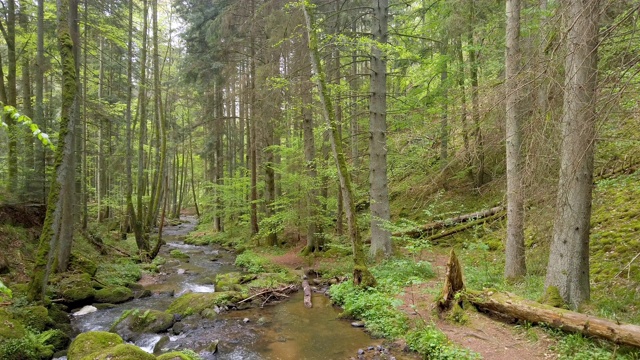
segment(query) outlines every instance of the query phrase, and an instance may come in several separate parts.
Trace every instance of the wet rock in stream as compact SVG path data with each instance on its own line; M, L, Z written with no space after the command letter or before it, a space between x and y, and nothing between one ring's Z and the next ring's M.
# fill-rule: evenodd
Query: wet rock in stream
M145 333L160 333L166 331L174 325L174 316L170 314L161 311L149 309L150 310L133 309L125 312L117 322L111 327L110 331L115 332L127 341L134 341Z

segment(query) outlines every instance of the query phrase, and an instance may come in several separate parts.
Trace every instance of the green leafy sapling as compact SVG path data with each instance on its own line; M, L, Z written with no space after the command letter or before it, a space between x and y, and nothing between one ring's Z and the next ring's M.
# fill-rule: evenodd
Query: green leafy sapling
M28 127L31 132L32 132L33 136L38 138L41 143L45 146L50 148L51 150L55 150L55 145L51 141L48 134L45 133L40 130L37 124L34 123L32 119L25 115L20 114L16 108L12 106L8 105L4 105L2 108L3 115L6 114L10 116L16 123ZM0 126L4 128L8 128L8 125L4 121L0 121ZM2 104L0 102L0 107Z

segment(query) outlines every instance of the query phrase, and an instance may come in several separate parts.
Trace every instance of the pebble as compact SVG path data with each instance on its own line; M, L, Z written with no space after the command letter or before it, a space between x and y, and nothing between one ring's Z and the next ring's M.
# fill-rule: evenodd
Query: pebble
M364 354L364 350L363 349L359 349L358 351L358 355L363 355Z
M366 324L362 321L355 321L351 323L352 327L364 327L365 325Z
M244 318L243 321L245 323L249 323L250 321L250 319L248 318Z

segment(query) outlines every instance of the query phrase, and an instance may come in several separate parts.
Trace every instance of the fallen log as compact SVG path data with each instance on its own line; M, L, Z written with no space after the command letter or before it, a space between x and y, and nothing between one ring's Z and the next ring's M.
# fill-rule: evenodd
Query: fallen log
M503 211L488 217L483 218L475 221L466 222L460 225L437 233L423 239L427 242L433 242L437 240L466 230L475 226L501 219L506 216L506 211Z
M308 281L306 276L303 277L302 285L304 296L304 301L303 299L304 306L308 308L312 308L311 293L311 288Z
M413 238L417 238L433 232L434 231L450 227L458 224L470 222L476 222L480 220L488 218L500 213L504 213L504 206L497 206L492 208L472 213L460 215L458 216L424 225L417 228L406 231L396 232L391 235L396 236L408 236Z
M480 310L532 323L542 324L568 332L573 332L604 339L619 344L640 347L640 326L617 322L543 304L522 298L510 293L499 292L492 290L475 291L471 290L464 290L464 284L462 280L461 267L452 249L448 263L442 298L438 302L438 307L441 312L449 309L454 301L461 303L467 301Z
M497 292L486 290L484 291L468 291L461 297L482 310L486 310L533 323L543 323L554 328L569 332L581 333L585 335L598 337L619 344L640 347L640 326L616 322L564 309L558 308L524 299L509 293Z

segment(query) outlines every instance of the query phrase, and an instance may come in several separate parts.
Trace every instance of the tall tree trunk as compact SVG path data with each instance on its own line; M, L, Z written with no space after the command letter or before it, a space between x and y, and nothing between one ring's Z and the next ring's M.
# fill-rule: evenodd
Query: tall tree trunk
M16 79L17 75L16 52L16 44L15 27L16 23L15 0L7 0L7 29L3 32L7 46L8 71L7 76L7 90L6 88L7 99L6 104L13 106L17 106L17 86ZM18 182L18 160L17 141L18 133L16 128L14 119L5 115L5 122L9 125L8 174L8 192L11 194L16 194Z
M312 92L310 86L305 86L302 95L302 120L304 151L306 166L306 173L310 180L310 188L307 193L307 245L303 252L306 254L313 252L319 251L323 244L323 237L320 233L322 228L317 219L317 213L320 208L317 189L316 185L317 181L317 171L315 159L315 146L313 116L312 99ZM311 73L308 74L309 82L311 79Z
M257 146L256 125L257 119L256 88L256 49L255 38L253 35L253 24L251 31L250 54L250 72L249 76L250 80L250 106L249 119L251 128L250 133L250 139L247 140L250 142L251 189L250 196L250 216L251 234L255 235L259 233L257 210L257 201L258 197L257 190ZM255 18L255 0L251 0L251 16Z
M34 180L35 156L35 148L32 134L29 132L24 132L25 154L25 180L23 190L25 199L31 201L37 200L34 196L36 193L37 186ZM24 114L33 120L32 94L31 79L31 54L29 50L22 57L21 65L22 71L22 101ZM24 34L28 34L32 31L29 21L29 15L26 11L27 4L24 0L20 4L20 12L19 21L21 29ZM23 45L25 48L28 44L28 40Z
M146 177L145 170L145 153L144 149L146 141L147 131L147 77L146 73L148 36L147 37L148 27L148 5L147 0L143 0L143 17L142 40L140 63L140 79L137 116L140 123L139 129L138 150L137 189L136 197L137 215L136 222L133 222L137 248L139 253L145 253L149 251L149 240L146 231L143 197L146 191L145 182Z
M224 172L223 143L223 137L225 117L223 110L224 106L223 101L223 87L221 79L217 79L215 86L214 95L215 119L214 117L215 145L215 167L214 180L216 184L215 197L215 207L214 226L217 232L223 232L223 215L224 211L222 201L222 191Z
M458 85L460 92L461 116L460 114L461 124L461 128L463 141L464 157L466 163L470 156L467 117L467 107L466 96L464 59L462 47L462 34L456 38L456 49L458 61Z
M62 66L62 101L61 105L59 138L56 150L56 161L54 165L54 175L49 195L46 216L37 251L33 273L32 280L29 286L28 297L31 301L40 301L44 300L45 291L49 276L57 257L60 241L66 241L60 238L62 234L62 223L68 216L64 214L64 199L67 195L65 192L66 184L73 183L66 178L74 173L73 163L74 151L73 143L74 117L71 113L77 100L76 63L74 57L75 53L68 20L68 14L70 7L69 0L57 0L58 27L57 34Z
M522 115L519 104L520 100L519 79L521 66L520 61L520 15L521 7L520 0L506 0L506 45L505 68L506 124L506 154L507 176L507 235L506 244L505 279L513 280L526 275L524 233L524 193L522 177Z
M329 129L331 145L334 158L337 168L345 206L349 235L352 245L354 268L353 278L354 284L365 288L375 286L375 279L368 269L356 220L355 205L350 174L348 170L341 140L338 135L338 131L332 104L326 84L325 76L320 61L317 35L312 26L314 22L305 4L303 8L306 24L306 28L311 60L312 70L315 75L320 101L322 114Z
M133 134L132 127L132 110L133 88L132 77L133 79L133 0L129 0L128 5L128 35L127 52L128 56L127 65L127 98L125 118L126 124L126 165L126 178L125 193L126 209L125 232L128 232L128 228L134 227L138 220L135 210L133 202L132 155L133 157L132 146L132 138Z
M391 232L383 227L390 219L387 172L386 115L387 110L386 99L386 61L380 47L386 45L388 38L388 0L373 0L374 17L373 32L373 37L377 44L372 47L371 66L371 75L370 124L370 172L369 177L371 202L370 206L371 214L371 256L375 258L381 255L387 257L392 254L391 237Z
M440 78L441 82L440 86L441 88L442 103L441 108L440 137L440 168L444 169L448 162L448 148L449 136L448 113L448 107L449 103L448 94L448 61L447 57L448 47L448 36L445 34L442 39L441 50L441 54L444 58L441 65L441 74Z
M471 86L472 117L474 127L475 147L474 165L475 169L474 184L478 188L485 183L485 168L484 142L480 124L479 94L478 65L477 52L475 49L475 43L473 29L475 22L476 12L474 0L470 0L470 19L467 32L469 47L469 59Z
M45 70L44 59L44 0L38 0L37 9L37 40L36 59L35 84L36 88L35 93L35 123L44 131L46 131L46 122L44 118L44 74ZM35 167L36 171L36 176L38 188L38 198L45 202L46 200L46 179L45 170L46 155L44 147L38 147L37 159Z
M566 303L575 308L590 298L589 269L589 239L593 176L593 165L596 115L597 56L598 40L598 17L600 10L599 0L569 0L567 4L567 55L565 65L565 94L563 106L562 129L562 142L554 234L551 246L545 286L549 292L551 287L555 287Z

